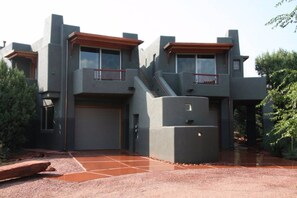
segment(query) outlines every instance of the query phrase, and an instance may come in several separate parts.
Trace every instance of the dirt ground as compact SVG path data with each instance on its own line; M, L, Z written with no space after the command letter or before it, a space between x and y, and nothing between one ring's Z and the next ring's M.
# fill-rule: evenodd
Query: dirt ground
M184 170L164 171L120 176L94 180L79 183L73 182L67 182L47 177L51 174L60 174L84 171L73 159L66 155L53 155L49 157L43 155L42 160L48 159L58 171L51 173L43 173L37 176L0 182L0 197L75 197L173 197L267 197L297 197L297 169L248 168L228 168L206 169Z

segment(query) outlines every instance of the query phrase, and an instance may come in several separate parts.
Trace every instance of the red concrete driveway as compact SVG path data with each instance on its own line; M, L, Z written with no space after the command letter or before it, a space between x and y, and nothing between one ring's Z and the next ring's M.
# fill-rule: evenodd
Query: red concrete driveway
M265 152L255 152L254 150L242 149L237 149L233 151L222 151L219 162L208 164L187 165L181 164L173 164L156 160L150 158L129 153L125 151L113 150L87 151L75 151L70 153L79 164L84 168L85 172L67 174L56 178L56 179L74 182L80 182L94 179L105 178L114 176L161 171L177 170L196 169L211 169L239 167L247 167L251 168L255 167L266 168L289 169L297 169L297 161L287 160L271 156L271 155Z

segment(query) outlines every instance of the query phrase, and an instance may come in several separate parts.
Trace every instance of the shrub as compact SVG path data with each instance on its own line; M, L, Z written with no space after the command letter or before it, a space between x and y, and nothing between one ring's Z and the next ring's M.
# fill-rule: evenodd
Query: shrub
M12 151L18 149L25 141L25 128L30 121L35 115L35 101L36 85L29 85L26 80L24 73L20 71L16 68L8 68L7 64L2 60L0 60L0 135L1 149L2 151L1 156L6 156L7 151Z

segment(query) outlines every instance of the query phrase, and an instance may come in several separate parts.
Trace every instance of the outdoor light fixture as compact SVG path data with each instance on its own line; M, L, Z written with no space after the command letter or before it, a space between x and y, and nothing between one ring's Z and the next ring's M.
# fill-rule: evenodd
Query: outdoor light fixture
M128 87L129 92L130 91L134 91L136 89L133 87Z
M191 88L186 90L188 91L187 92L191 93L192 92L195 90Z
M186 120L185 123L189 125L190 125L195 121L193 120Z

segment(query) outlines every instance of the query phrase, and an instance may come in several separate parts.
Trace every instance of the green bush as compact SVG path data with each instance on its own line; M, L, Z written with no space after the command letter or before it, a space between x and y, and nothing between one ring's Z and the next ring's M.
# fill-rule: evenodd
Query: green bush
M1 149L2 151L0 155L5 157L8 151L13 151L19 148L25 141L25 129L29 122L35 115L35 110L36 104L35 100L36 86L28 84L25 77L24 73L20 71L16 68L8 68L7 64L2 60L0 60L0 135Z

